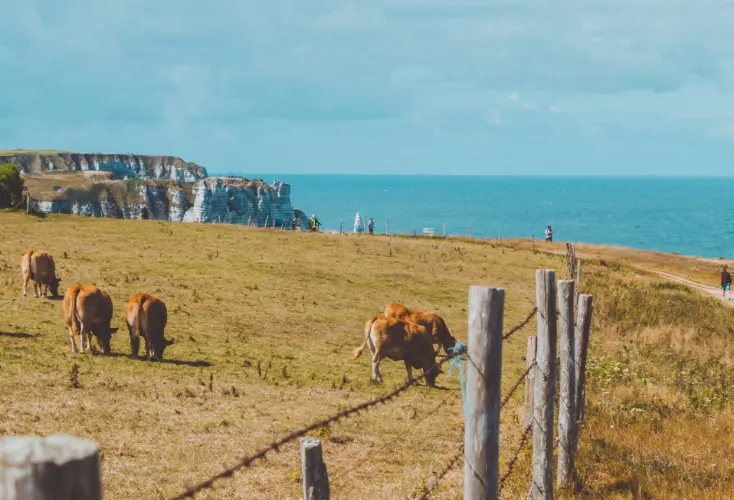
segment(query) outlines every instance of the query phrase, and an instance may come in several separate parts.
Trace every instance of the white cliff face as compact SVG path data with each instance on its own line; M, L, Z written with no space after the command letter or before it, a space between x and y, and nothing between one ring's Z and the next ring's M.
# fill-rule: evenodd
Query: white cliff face
M192 188L193 203L189 202L186 191L186 185L178 182L141 182L126 196L116 198L109 194L99 201L78 202L64 199L65 192L61 192L59 198L52 200L33 200L32 204L37 210L48 213L67 213L86 216L133 219L147 218L151 219L203 223L219 223L264 225L290 228L294 219L298 219L301 228L306 229L310 226L309 219L301 212L293 209L290 199L290 185L277 181L270 187L260 182L255 182L244 179L220 178L213 177L197 181Z
M0 155L0 163L9 163L17 166L22 174L38 174L48 171L89 171L110 172L116 179L131 178L158 180L172 180L182 182L192 183L207 177L206 169L193 163L189 163L177 157L124 154L80 153L40 153L20 151L16 153Z

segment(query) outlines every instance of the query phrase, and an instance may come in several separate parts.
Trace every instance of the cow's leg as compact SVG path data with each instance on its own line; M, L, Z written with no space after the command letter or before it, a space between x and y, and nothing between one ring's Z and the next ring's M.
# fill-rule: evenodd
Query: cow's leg
M80 348L79 352L84 354L85 344L85 335L86 335L84 323L81 323L80 328Z
M151 359L151 357L153 353L152 343L146 339L146 358L149 362Z
M131 357L136 358L138 357L140 345L140 338L136 334L132 326L128 324L128 328L129 332L131 349Z
M35 279L33 283L34 291L34 297L37 298L39 297L40 288L41 288L39 284Z
M23 280L23 285L22 292L24 297L27 296L27 286L29 279L30 279L28 275L24 275Z
M380 373L379 368L379 364L381 360L380 356L376 353L372 359L372 379L376 382L380 383L384 381Z
M406 359L404 362L407 374L407 379L410 380L412 379L412 366Z
M76 346L75 337L75 333L72 327L68 327L70 339L72 353L76 353L77 349Z

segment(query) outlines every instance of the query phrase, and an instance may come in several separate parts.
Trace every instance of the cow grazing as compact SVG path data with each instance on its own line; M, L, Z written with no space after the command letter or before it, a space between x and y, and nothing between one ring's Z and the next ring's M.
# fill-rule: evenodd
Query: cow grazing
M153 357L159 360L163 360L163 353L166 347L174 343L174 339L167 339L163 336L167 320L167 310L164 302L150 294L139 293L131 296L126 307L126 320L129 331L132 357L138 357L141 337L145 341L146 356L149 361Z
M435 354L440 352L442 346L447 354L450 354L449 350L455 346L456 340L451 334L445 322L442 317L434 313L408 309L401 304L395 303L386 306L384 312L384 316L391 317L418 324L425 327L432 334L432 343L440 346Z
M21 268L23 279L23 286L22 288L23 296L27 296L27 285L29 280L33 280L34 295L37 299L43 288L42 296L46 297L49 289L54 297L58 297L58 290L61 279L56 276L55 269L55 263L53 257L44 251L31 250L23 255L21 262Z
M378 383L383 381L379 368L380 361L384 358L399 361L404 361L408 379L412 379L412 368L422 368L426 376L426 384L430 387L435 387L435 379L441 371L435 363L436 354L433 349L431 334L426 328L420 325L384 316L378 315L367 322L365 326L365 339L363 345L355 350L352 360L357 359L368 345L372 355L372 379Z
M72 352L77 352L76 337L80 336L79 352L83 353L86 345L92 351L91 334L95 335L98 345L106 355L111 351L110 345L111 335L118 330L110 326L113 313L112 300L108 294L95 286L91 285L75 285L67 290L64 296L63 311L66 325L69 330Z

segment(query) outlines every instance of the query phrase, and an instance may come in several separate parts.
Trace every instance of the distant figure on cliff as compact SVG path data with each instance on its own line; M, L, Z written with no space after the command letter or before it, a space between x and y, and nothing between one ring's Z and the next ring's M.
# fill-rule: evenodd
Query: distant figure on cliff
M553 240L553 230L551 226L549 225L548 225L546 230L545 231L545 241L550 242L554 241Z
M311 231L314 232L318 231L318 230L321 225L321 224L317 219L315 214L312 214L311 223Z
M731 291L732 275L728 272L728 268L725 264L722 269L721 276L721 287L723 292L722 296L726 298L726 293Z
M368 222L368 230L369 234L373 234L374 232L374 222L372 218L370 218Z

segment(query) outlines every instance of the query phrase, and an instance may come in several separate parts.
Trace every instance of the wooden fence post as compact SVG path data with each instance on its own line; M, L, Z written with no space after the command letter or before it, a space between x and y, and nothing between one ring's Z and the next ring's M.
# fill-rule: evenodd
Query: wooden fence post
M537 329L537 340L534 401L533 439L532 496L535 500L544 499L553 499L553 472L552 468L553 458L554 410L556 379L556 350L557 336L556 313L556 289L555 272L551 270L536 270Z
M330 500L330 490L326 466L323 460L321 441L310 437L300 438L300 446L302 466L303 495L304 500Z
M390 220L386 219L386 224L385 222L386 228L386 233L389 237L390 232L389 231L389 221Z
M339 234L342 234L343 230L343 220L340 220Z
M578 300L578 306L576 324L574 352L575 360L575 403L576 423L583 421L584 415L585 394L586 362L590 332L591 321L593 309L593 295L580 294Z
M266 229L268 226L269 218L269 214L268 216L267 214L264 226Z
M567 488L571 483L574 466L575 420L574 403L575 399L574 334L574 309L575 297L573 280L558 281L558 306L560 314L560 381L558 433L557 487L560 489Z
M64 434L57 434L48 437L30 436L11 436L0 439L0 499L5 500L47 499L62 500L102 500L102 489L100 473L100 447L91 441Z
M525 383L524 392L524 427L526 428L533 422L534 402L534 392L535 368L530 368L536 362L536 352L537 336L529 336L527 340L526 361L526 370L529 370Z
M576 281L579 285L581 282L581 271L582 261L583 260L579 259L577 261L577 277Z
M498 499L500 402L501 394L502 335L505 291L501 289L475 286L471 286L469 293L468 342L469 350L468 355L466 388L467 400L464 448L465 459L464 474L464 498L475 500Z
M532 236L532 247L533 253L536 253L535 241L534 234Z
M446 234L446 223L443 223L443 235L445 238Z

